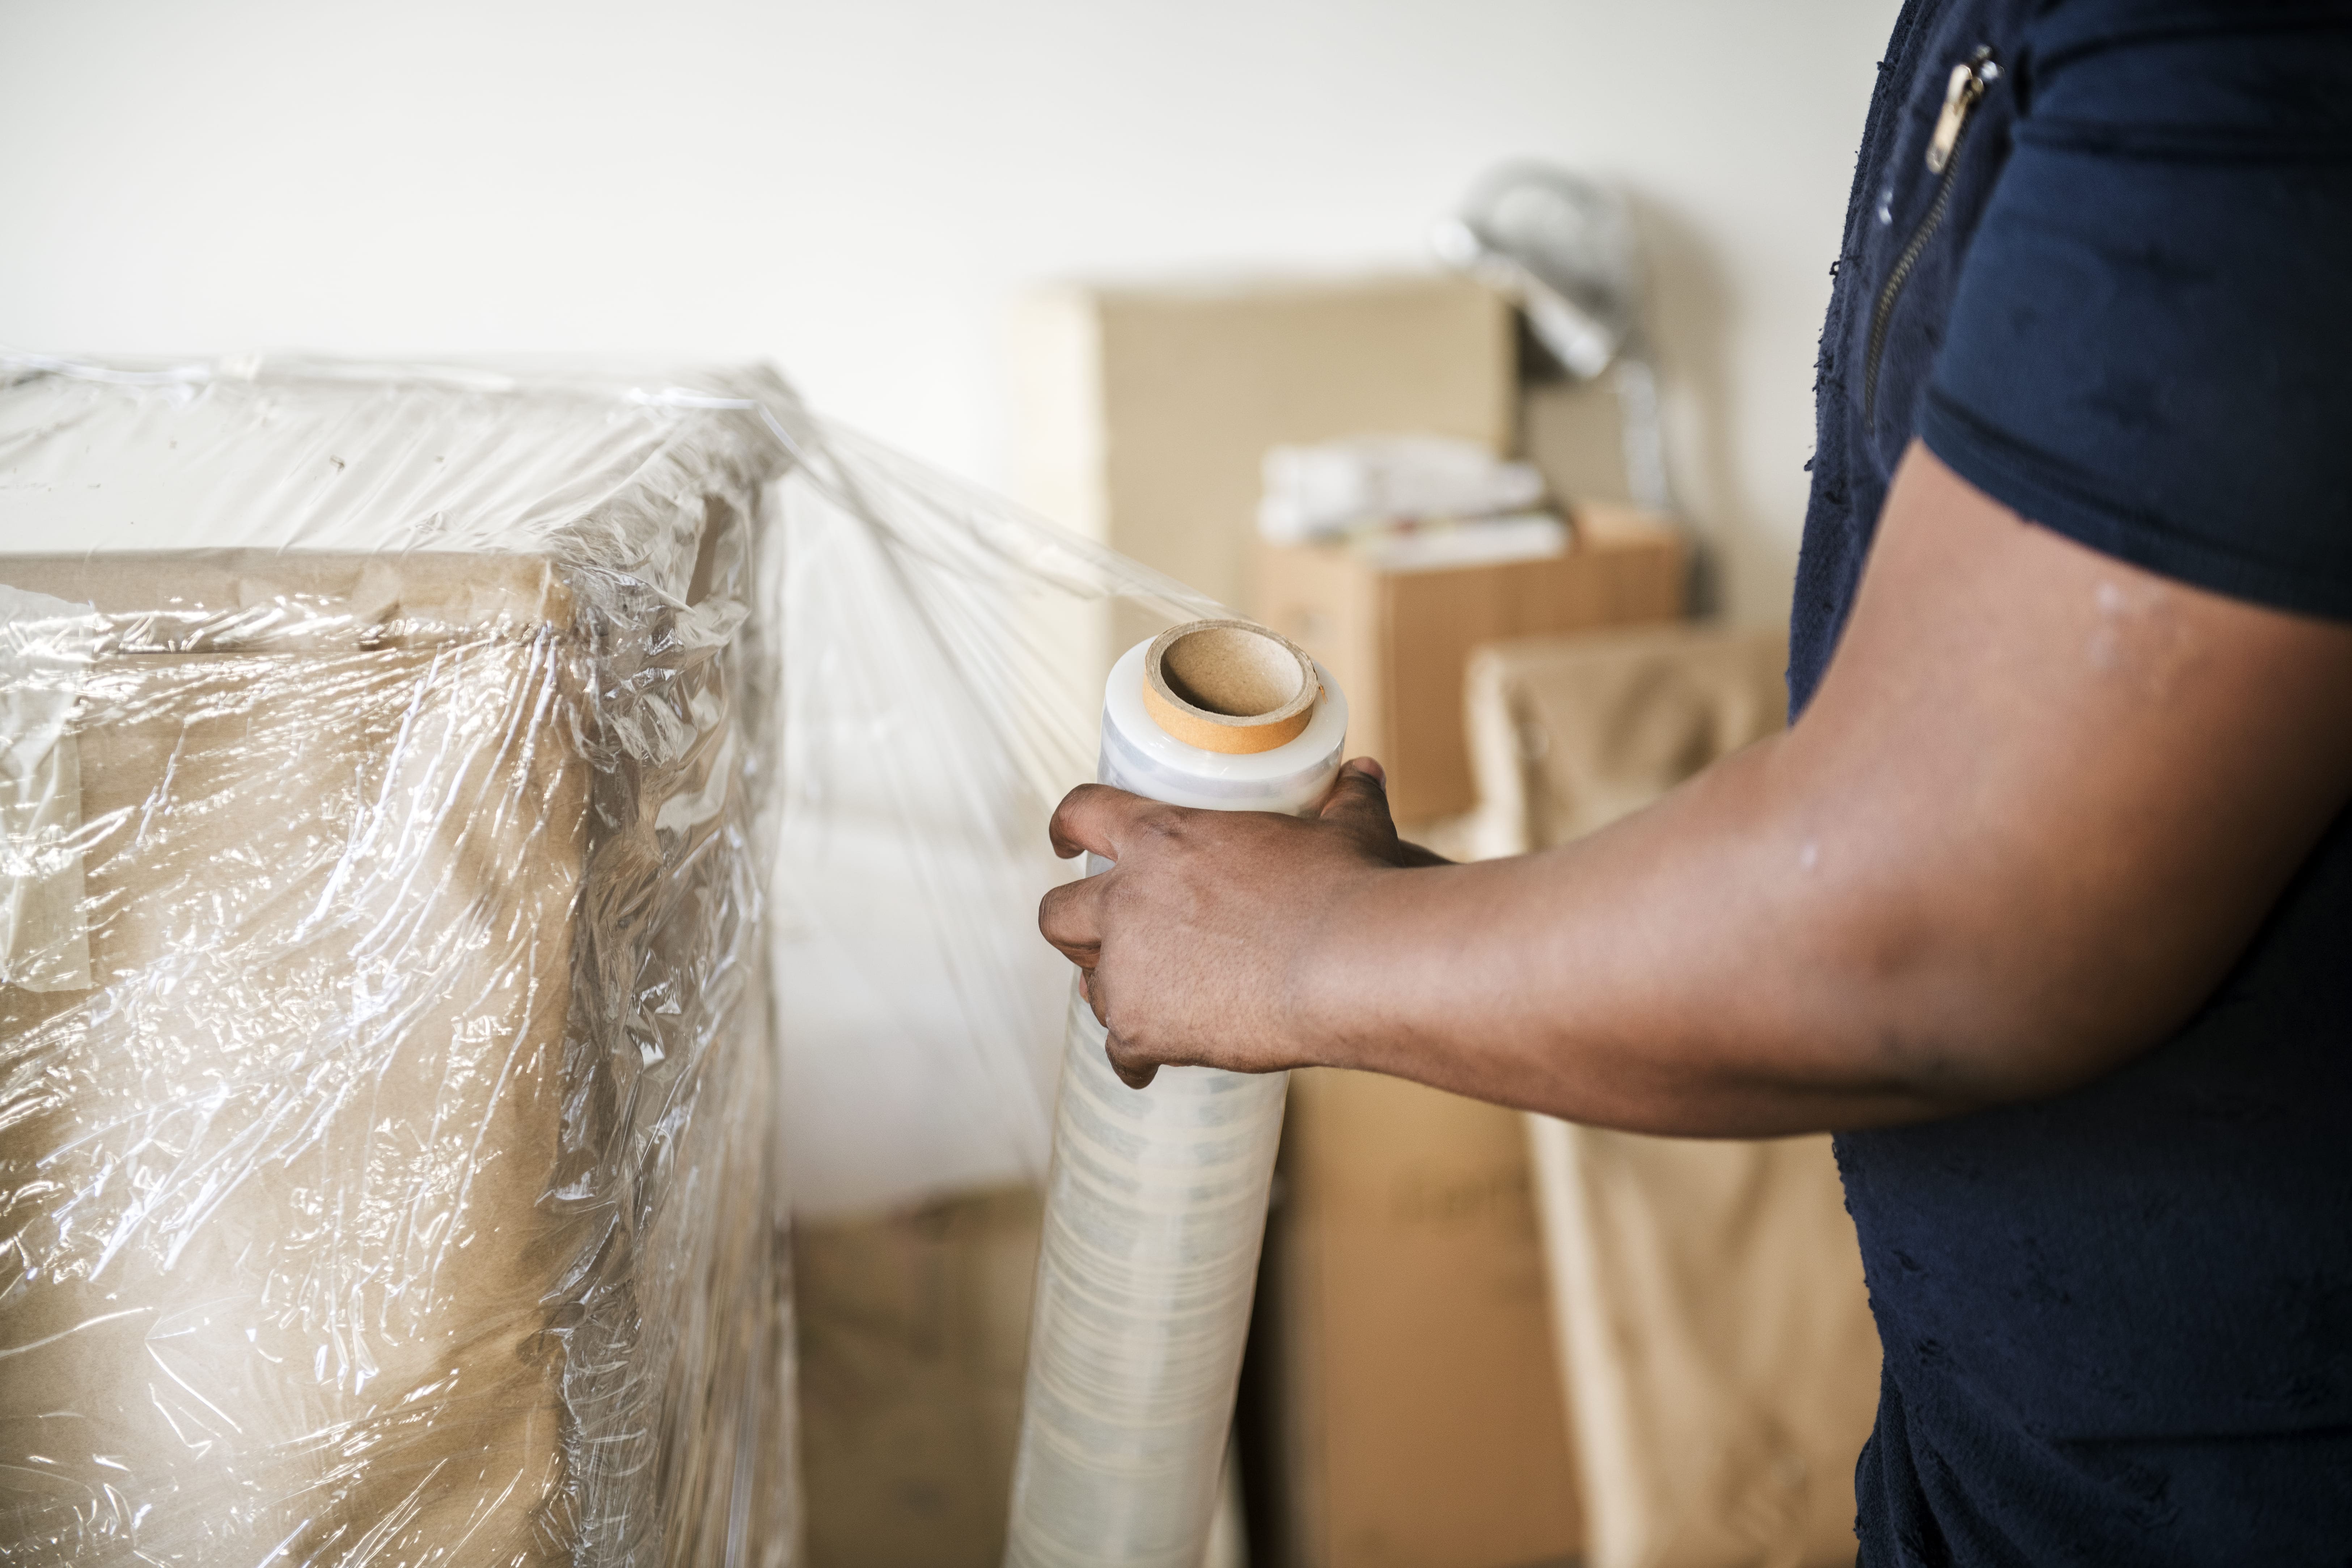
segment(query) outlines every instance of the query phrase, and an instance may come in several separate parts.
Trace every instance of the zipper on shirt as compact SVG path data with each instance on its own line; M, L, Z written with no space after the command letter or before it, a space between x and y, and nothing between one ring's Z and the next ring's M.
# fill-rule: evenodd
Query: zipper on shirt
M1925 153L1926 168L1939 178L1929 209L1909 237L1875 300L1867 342L1864 379L1864 416L1866 423L1873 417L1880 363L1892 310L1915 266L1944 220L1958 167L1955 154L1967 130L1973 109L2002 72L1989 46L1980 46L1967 60L1951 68L1941 109Z

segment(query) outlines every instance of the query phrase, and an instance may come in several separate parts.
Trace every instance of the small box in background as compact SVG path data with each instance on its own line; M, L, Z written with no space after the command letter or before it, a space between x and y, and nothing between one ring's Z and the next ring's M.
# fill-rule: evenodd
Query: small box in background
M1550 494L1599 503L1636 504L1626 459L1625 420L1616 382L1618 371L1601 381L1579 384L1558 380L1527 382L1520 388L1517 410L1518 454L1539 471Z
M1669 521L1627 507L1592 503L1573 507L1567 547L1549 557L1465 567L1401 567L1375 552L1343 545L1255 546L1250 611L1261 622L1297 642L1326 665L1349 696L1352 752L1377 755L1388 772L1391 805L1399 822L1417 825L1468 812L1477 800L1467 752L1462 695L1470 650L1479 645L1506 638L1677 619L1686 612L1687 537Z

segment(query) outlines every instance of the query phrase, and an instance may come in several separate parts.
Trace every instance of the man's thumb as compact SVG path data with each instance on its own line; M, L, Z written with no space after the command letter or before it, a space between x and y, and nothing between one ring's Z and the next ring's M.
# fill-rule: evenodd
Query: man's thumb
M1386 794L1384 771L1377 761L1368 757L1359 757L1344 763L1319 814L1321 820L1338 822L1383 839L1393 838L1395 831Z

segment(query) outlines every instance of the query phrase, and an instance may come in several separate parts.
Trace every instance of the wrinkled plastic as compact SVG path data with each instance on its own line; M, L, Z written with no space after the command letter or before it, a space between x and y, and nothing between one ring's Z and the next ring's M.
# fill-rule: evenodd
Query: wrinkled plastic
M0 1006L0 1488L9 1562L236 1563L780 1561L790 1542L789 1321L767 990L757 939L773 726L751 536L784 450L754 403L628 402L612 387L316 367L146 374L16 365L0 397L0 578L8 587L10 925Z
M1034 935L1046 811L1088 768L1106 606L1121 597L1177 620L1213 605L813 419L769 373L528 374L289 363L100 367L0 361L0 1562L247 1564L784 1563L793 1532L786 1177L842 1207L1043 1170L1064 970Z

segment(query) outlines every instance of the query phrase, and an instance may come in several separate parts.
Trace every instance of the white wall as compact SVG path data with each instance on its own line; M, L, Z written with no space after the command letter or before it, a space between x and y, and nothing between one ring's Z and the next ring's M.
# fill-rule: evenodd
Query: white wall
M1727 547L1736 611L1779 614L1803 504L1813 351L1861 120L1895 0L913 0L750 5L729 0L175 4L152 0L0 0L0 342L43 350L183 351L282 347L408 353L602 349L775 357L819 404L922 455L994 484L1006 475L1002 326L1013 293L1042 279L1270 265L1286 270L1419 260L1427 226L1491 161L1536 154L1623 182L1637 197L1651 237L1678 479L1691 510Z

